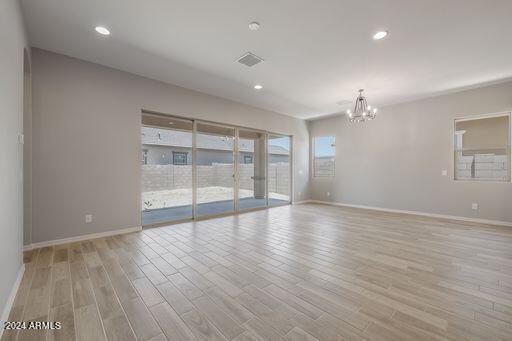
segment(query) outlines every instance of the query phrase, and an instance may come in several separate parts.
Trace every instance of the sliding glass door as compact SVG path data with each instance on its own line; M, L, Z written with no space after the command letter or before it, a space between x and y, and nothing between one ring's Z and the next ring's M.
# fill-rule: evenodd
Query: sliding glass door
M200 121L196 121L149 113L142 113L141 142L141 221L143 226L159 225L180 221L232 213L241 211L291 203L291 137L253 130Z
M291 170L290 166L291 162L291 138L287 136L274 135L270 134L268 138L268 146L267 150L268 160L268 186L269 206L276 206L291 203Z
M143 115L142 119L141 138L141 214L142 225L152 225L192 218L193 191L192 180L192 164L193 160L192 150L193 122L174 118L151 115Z
M202 123L198 123L196 137L196 161L197 159L196 172L197 204L196 213L198 217L222 214L234 211L234 173L235 175L234 165L235 128L232 128Z
M266 133L254 131L251 130L239 129L238 138L238 204L239 210L263 207L267 206L266 179Z

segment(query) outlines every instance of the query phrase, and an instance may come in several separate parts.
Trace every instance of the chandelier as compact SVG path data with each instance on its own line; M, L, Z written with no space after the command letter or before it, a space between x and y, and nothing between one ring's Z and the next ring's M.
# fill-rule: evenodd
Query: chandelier
M366 98L362 94L365 89L360 89L359 94L356 100L355 105L353 112L351 110L347 110L347 114L348 116L349 122L363 122L374 119L377 113L377 108L372 108L367 102Z

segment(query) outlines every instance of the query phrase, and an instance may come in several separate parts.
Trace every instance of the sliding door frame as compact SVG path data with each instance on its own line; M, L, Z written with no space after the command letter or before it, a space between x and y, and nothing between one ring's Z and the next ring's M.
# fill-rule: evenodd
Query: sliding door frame
M193 119L180 116L165 115L155 112L148 111L142 110L141 115L141 130L143 126L144 127L154 128L173 131L189 132L192 136L191 154L192 158L192 166L195 161L194 150L194 139L195 135L194 132L194 128L195 124ZM188 130L184 129L179 129L160 125L150 124L142 124L142 115L153 116L151 117L168 118L174 121L178 121L192 125L192 129ZM188 217L178 219L168 222L159 222L146 225L142 224L142 209L141 212L141 227L154 227L163 226L171 224L176 224L180 223L187 222L194 220L194 209L195 205L193 204L195 192L193 188L193 182L194 180L192 175L192 183L191 188L193 197L191 202L192 208L190 216ZM139 177L139 206L142 200L142 182L141 180L142 176L142 172ZM139 161L143 148L143 146L141 142L139 152Z
M240 211L239 204L239 198L240 180L238 155L239 153L239 128L235 128L235 137L233 154L234 166L234 171L233 175L234 183L234 212L236 213Z
M268 132L256 129L240 127L236 128L238 138L236 142L237 148L238 149L239 141L239 131L241 130L263 134L264 138L264 164L265 168L264 172L265 180L265 205L261 206L245 208L241 209L237 206L237 213L243 213L252 211L256 211L269 208L268 195L268 157L267 153L268 143ZM237 172L236 176L237 182L237 191L238 191L236 199L238 206L240 198L239 196L240 182L240 177L238 163L238 150L237 151ZM253 154L253 159L255 156Z
M238 128L233 126L220 123L193 119L196 129L194 133L194 139L196 142L195 151L197 157L197 135L202 133L197 131L197 125L206 125L229 129L233 129L233 145L233 172L232 176L233 182L233 204L232 211L206 215L197 215L197 188L198 190L197 181L197 159L196 162L196 170L194 170L193 178L196 178L196 183L194 188L193 186L193 192L196 197L196 202L194 206L196 214L193 218L196 220L203 218L211 218L216 217L227 216L232 215L237 213L235 203L236 193L236 189L235 189L237 185L235 180L236 169L236 165L235 152L237 141L236 136Z
M188 218L148 225L142 225L145 228L170 225L192 221L198 221L218 217L231 216L247 212L263 210L270 208L288 205L293 202L293 135L281 134L253 128L228 124L176 115L172 115L143 109L140 114L152 115L186 121L187 122L192 122L192 165L191 169L192 173L192 217ZM197 177L197 136L198 132L197 128L198 124L202 124L216 126L235 130L234 131L233 164L233 211L216 214L199 216L197 213L197 186L198 182ZM238 158L239 150L239 130L245 130L264 134L265 138L264 148L265 177L265 205L259 207L240 209L239 200L240 191L239 164ZM268 144L269 140L269 136L286 137L290 138L290 147L289 162L290 166L289 183L289 202L271 206L269 204L269 173L269 149ZM143 125L158 128L165 128L159 126ZM140 198L143 196L141 192Z
M267 133L266 142L266 154L267 152L266 159L267 157L266 168L267 166L266 172L267 182L266 180L267 192L267 208L285 206L293 203L293 160L293 135L289 135L273 133L269 132L271 133ZM270 206L269 186L268 182L269 176L268 170L269 170L270 159L269 155L269 149L268 144L270 140L270 136L277 137L285 137L289 138L289 144L290 148L289 157L289 169L288 186L289 192L288 194L289 198L288 202L274 205Z
M192 153L192 220L196 220L198 216L197 213L197 121L193 119Z

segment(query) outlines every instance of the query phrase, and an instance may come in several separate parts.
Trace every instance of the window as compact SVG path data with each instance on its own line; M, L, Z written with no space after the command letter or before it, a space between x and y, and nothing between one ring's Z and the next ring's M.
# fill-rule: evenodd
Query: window
M173 152L173 164L176 165L187 165L187 153L185 152Z
M314 177L333 177L335 174L335 136L324 136L322 137L316 137L313 142L314 148Z
M504 114L488 115L466 118L456 119L454 127L454 180L460 180L504 181L510 181L511 159L511 130L510 126L511 117L510 113L502 113Z
M252 164L253 162L253 156L245 155L244 158L244 164Z
M141 160L141 164L146 165L148 164L148 149L143 149L142 151Z

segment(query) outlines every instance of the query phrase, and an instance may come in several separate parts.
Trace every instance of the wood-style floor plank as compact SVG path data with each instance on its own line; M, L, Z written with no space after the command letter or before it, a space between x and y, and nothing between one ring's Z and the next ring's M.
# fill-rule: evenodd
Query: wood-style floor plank
M306 204L281 207L233 216L148 229L140 232L37 249L25 253L26 270L9 316L10 321L60 321L64 327L59 330L35 330L5 331L1 341L32 340L141 340L145 341L182 340L321 340L512 340L512 228L350 208Z

